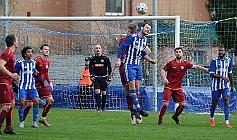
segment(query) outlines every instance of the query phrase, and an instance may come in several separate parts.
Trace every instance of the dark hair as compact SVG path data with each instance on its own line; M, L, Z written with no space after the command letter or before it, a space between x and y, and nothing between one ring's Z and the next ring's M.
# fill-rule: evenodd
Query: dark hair
M14 34L12 34L8 35L5 39L5 41L7 45L7 47L12 47L10 46L14 45L15 40L16 42L16 38Z
M31 49L33 53L33 49L29 46L25 47L24 47L21 52L22 57L25 58L26 51L29 49Z
M144 22L141 27L143 27L147 24L151 26L151 24L147 22Z
M43 44L40 48L40 50L43 50L44 45L45 46L49 46L47 44Z
M173 50L175 51L181 49L183 53L183 47L178 47Z

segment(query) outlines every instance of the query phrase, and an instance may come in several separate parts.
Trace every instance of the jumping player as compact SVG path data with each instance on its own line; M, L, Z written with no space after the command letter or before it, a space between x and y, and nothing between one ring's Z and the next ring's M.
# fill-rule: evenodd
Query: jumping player
M132 34L130 34L128 38L121 43L119 47L118 52L116 64L116 67L119 67L121 65L121 61L122 51L126 47L124 55L123 64L125 72L125 78L127 82L128 80L129 89L129 93L133 103L134 107L131 116L133 116L133 115L137 118L141 119L140 115L141 115L147 118L148 114L146 111L142 110L138 101L139 88L140 80L142 80L142 72L140 64L141 58L145 59L149 62L155 65L156 61L157 60L152 60L146 53L145 49L147 48L147 39L145 36L149 34L151 29L151 25L147 23L144 23L141 28L140 32Z
M131 122L134 126L137 123L141 123L142 121L142 119L136 118L132 113L133 108L133 104L129 93L129 88L128 83L129 82L125 81L124 76L124 71L123 64L121 64L119 68L119 72L121 80L122 85L123 85L126 96L126 100L128 105L128 107L131 112ZM129 35L132 34L133 34L137 32L137 28L138 28L136 24L134 23L130 23L128 26L128 31L127 36L122 37L119 42L119 46L125 39L128 39ZM117 67L116 66L115 64L114 67L112 69L111 76L109 77L112 77ZM126 49L125 47L122 51L122 54L120 59L122 60L120 61L123 61L125 49ZM146 50L145 50L148 55L152 52L151 51L147 46ZM140 94L141 93L137 92L138 100L140 104ZM140 116L141 118L141 115Z

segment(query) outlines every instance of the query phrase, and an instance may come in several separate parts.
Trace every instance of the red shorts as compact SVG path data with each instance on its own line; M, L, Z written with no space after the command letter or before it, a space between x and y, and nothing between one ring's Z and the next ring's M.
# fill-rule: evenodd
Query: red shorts
M173 90L169 88L165 87L163 93L163 102L168 102L170 101L170 97L172 97L173 101L176 103L183 102L184 104L185 100L185 96L181 88L176 90Z
M119 67L119 71L122 85L124 86L128 86L128 82L126 80L125 82L124 75L124 69L122 65Z
M10 85L8 84L0 84L0 105L9 105L13 102L11 101L14 101L14 94Z
M43 86L45 87L38 87L40 88L36 87L40 98L43 99L47 98L52 96L47 86Z

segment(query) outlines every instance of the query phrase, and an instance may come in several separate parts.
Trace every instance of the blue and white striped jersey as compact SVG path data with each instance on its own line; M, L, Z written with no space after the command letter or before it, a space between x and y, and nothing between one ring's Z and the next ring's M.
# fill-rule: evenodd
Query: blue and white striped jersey
M14 68L15 73L18 73L20 76L19 88L20 90L23 89L27 90L28 89L36 89L35 86L35 81L33 73L36 69L36 62L33 60L32 60L29 62L25 61L27 60L22 59L22 60L17 61Z
M211 61L209 69L209 74L214 73L221 76L228 77L228 73L232 73L232 60L230 58L226 57L222 60L221 60L219 56L215 57L211 60ZM229 84L225 82L222 78L218 78L212 77L212 79L211 90L214 91L221 89L229 88Z
M147 39L146 37L140 38L137 33L129 35L119 46L117 58L120 58L122 54L122 50L125 48L126 48L124 56L123 63L126 65L140 65L141 58L147 55L145 51L145 49L147 45Z

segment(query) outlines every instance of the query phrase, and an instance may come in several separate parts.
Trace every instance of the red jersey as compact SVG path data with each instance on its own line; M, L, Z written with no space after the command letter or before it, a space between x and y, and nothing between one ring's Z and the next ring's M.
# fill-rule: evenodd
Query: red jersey
M14 69L15 59L14 54L9 47L5 49L0 56L0 59L4 60L6 63L5 65L6 69L12 73L14 73ZM8 76L9 75L3 74L1 71L0 73L0 83L5 83L10 85L12 83L13 79Z
M120 56L121 62L122 62L124 58L125 49L126 49L125 47L122 51L121 58ZM119 44L119 45L124 41L126 37L124 37L120 39Z
M167 71L167 78L169 82L169 84L164 86L172 89L174 90L178 89L177 90L181 88L181 86L182 80L187 70L187 69L191 69L193 66L193 64L187 61L183 60L179 63L176 62L176 59L169 61L165 66L163 69L166 71Z
M48 59L44 60L43 60L41 56L38 56L33 59L36 61L36 68L39 73L40 78L41 76L42 81L46 81L45 80L49 83L50 83L50 78L48 72L49 67L50 65L50 61ZM40 87L41 85L38 79L35 78L36 83L36 87Z

